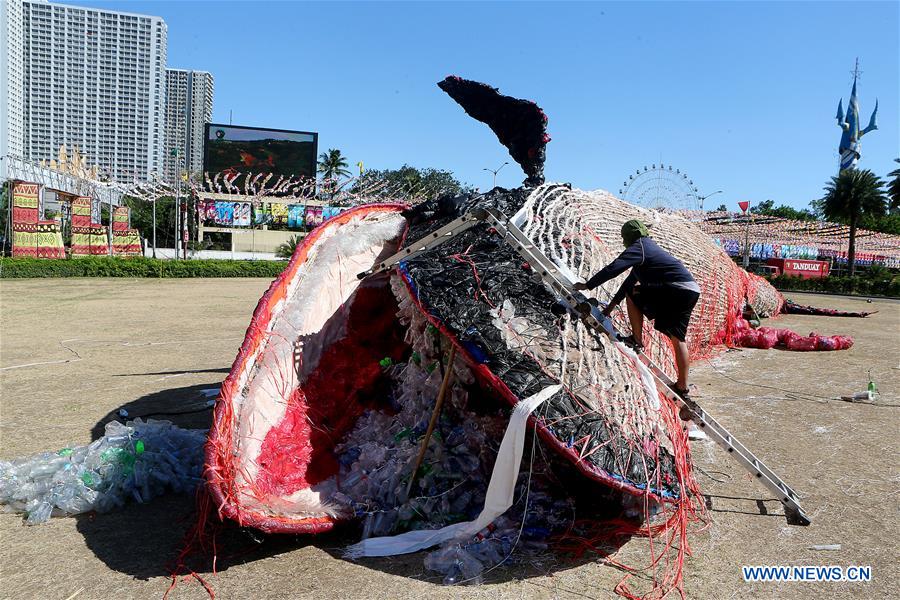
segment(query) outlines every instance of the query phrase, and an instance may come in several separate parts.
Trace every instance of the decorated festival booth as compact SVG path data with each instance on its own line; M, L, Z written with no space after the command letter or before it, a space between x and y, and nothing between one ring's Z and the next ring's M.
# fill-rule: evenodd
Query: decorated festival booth
M142 251L140 237L138 230L130 228L130 208L126 206L120 206L113 209L113 254L117 256L130 256L141 255Z
M18 257L45 258L66 258L66 252L61 227L64 218L49 220L42 219L43 209L41 200L42 186L36 183L13 181L8 184L11 191L12 255ZM109 227L100 223L99 214L99 204L94 198L87 196L72 196L57 191L57 198L61 204L68 204L62 213L70 215L71 237L70 254L74 257L110 255ZM112 242L112 254L118 256L133 256L142 254L139 231L130 227L130 208L123 206L113 207Z
M58 223L53 220L41 220L40 193L40 188L38 184L22 182L12 182L10 186L12 191L12 255L20 257L45 258L64 258L65 254L63 242Z
M71 221L72 241L71 252L73 257L108 254L108 243L106 227L95 221L92 197L75 197L71 203Z
M70 244L69 253L73 256L82 256L111 254L110 242L117 245L111 237L110 229L124 233L120 225L101 225L101 205L112 210L122 202L123 191L121 186L101 180L98 165L88 166L86 157L76 148L67 149L63 144L59 149L56 159L35 161L13 156L4 156L4 184L11 200L9 204L9 219L12 231L12 256L43 258L65 258L67 252L66 243ZM119 245L126 249L121 253L134 254L135 244L140 245L136 230L128 230L127 241ZM123 219L127 231L127 219L124 211L119 210L119 220Z

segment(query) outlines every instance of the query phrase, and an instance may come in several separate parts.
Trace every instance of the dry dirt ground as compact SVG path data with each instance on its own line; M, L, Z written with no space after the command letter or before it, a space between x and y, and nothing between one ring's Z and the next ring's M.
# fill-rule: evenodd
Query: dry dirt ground
M798 301L843 309L880 311L866 320L788 315L777 320L778 326L852 335L857 342L850 351L818 353L748 350L727 352L694 368L699 401L782 475L801 495L814 524L806 528L787 526L777 501L710 442L692 444L701 487L712 499L709 528L690 537L693 555L684 566L686 596L693 598L877 598L898 597L898 435L900 420L900 302L793 295ZM199 400L199 390L217 386L230 366L257 300L269 282L261 280L9 280L0 283L2 308L0 459L88 443L111 414L123 406L133 415L176 410ZM248 534L237 532L221 555L217 574L201 568L219 598L347 598L469 597L610 598L623 573L590 557L578 560L556 555L521 567L495 569L480 587L444 587L422 568L422 556L347 562L338 553L353 535L347 532L316 538L283 537L255 543ZM171 494L108 514L55 519L42 526L25 527L21 515L0 514L0 597L65 599L158 598L167 590L169 565L192 518L193 498ZM868 583L747 583L741 580L740 565L872 565L873 580ZM869 372L881 392L877 405L849 404L832 398L865 389ZM616 554L618 561L639 566L646 558L647 542L632 538ZM180 584L169 598L206 598L204 590L194 581ZM206 427L209 412L178 419L185 426ZM840 551L814 551L809 546L840 543Z

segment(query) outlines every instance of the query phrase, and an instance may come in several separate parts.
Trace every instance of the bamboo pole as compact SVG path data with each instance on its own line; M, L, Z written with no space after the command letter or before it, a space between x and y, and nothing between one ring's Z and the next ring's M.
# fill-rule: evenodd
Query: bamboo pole
M451 344L448 362L436 402L414 467L412 471L406 493L407 499L417 478L418 469L420 468L425 456L429 442L438 418L440 414L442 405L452 376L456 350L456 346Z

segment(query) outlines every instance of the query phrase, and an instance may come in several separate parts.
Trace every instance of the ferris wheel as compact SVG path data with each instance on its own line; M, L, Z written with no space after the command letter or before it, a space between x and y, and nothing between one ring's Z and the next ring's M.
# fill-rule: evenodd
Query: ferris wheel
M684 173L670 165L660 163L642 167L629 176L619 191L620 197L633 204L646 208L658 210L694 210L699 208L699 201L698 190L693 181Z

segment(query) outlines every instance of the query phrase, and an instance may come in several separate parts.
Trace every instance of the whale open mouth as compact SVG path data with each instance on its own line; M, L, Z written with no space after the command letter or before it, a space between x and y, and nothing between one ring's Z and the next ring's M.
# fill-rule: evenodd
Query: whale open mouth
M402 332L396 325L396 303L384 281L360 282L355 275L396 250L407 226L399 205L377 205L348 210L312 232L297 249L285 270L260 300L239 353L221 390L207 449L207 480L223 515L269 532L315 532L328 530L347 508L332 502L338 466L333 450L361 413L383 374L378 362L386 356L400 357L404 351Z

